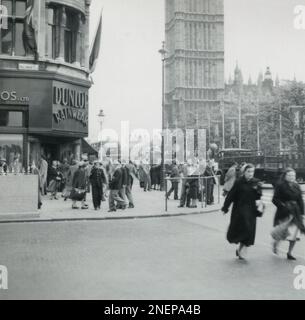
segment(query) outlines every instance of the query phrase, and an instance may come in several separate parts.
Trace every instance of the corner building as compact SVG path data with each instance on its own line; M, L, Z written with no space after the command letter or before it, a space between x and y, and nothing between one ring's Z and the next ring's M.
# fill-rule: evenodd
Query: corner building
M216 137L212 137L214 130L210 129L216 125L221 131L221 115L220 108L224 90L224 5L223 0L166 0L165 48L167 52L165 64L165 116L164 127L171 129L207 129L208 136L210 141L215 141ZM221 132L217 135L221 137Z
M45 155L49 161L75 158L79 159L82 152L82 148L86 143L83 138L88 136L88 115L89 105L88 94L91 83L89 79L89 11L91 0L38 0L34 1L32 24L34 28L38 55L35 60L35 54L26 48L23 42L24 20L29 3L25 0L2 0L2 4L8 9L8 27L0 29L0 158L6 160L10 166L16 158L26 169L34 160L37 165L41 155Z

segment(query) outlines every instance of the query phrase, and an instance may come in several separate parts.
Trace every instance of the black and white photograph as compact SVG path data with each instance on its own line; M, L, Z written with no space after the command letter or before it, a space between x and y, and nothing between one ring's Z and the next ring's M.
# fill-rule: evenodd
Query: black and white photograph
M203 316L204 310L198 301L218 300L305 300L305 0L0 0L0 300L97 300L110 302L100 310L100 316L117 316L130 318L156 316ZM131 301L150 301L144 309Z

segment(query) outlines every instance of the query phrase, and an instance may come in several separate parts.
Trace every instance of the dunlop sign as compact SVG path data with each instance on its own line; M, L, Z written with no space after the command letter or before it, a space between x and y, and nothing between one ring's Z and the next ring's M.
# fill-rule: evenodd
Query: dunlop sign
M82 123L86 127L88 124L88 92L84 91L77 90L72 88L66 88L54 86L53 89L53 105L57 106L57 108L53 108L53 115L57 123L60 123L68 119L73 119Z

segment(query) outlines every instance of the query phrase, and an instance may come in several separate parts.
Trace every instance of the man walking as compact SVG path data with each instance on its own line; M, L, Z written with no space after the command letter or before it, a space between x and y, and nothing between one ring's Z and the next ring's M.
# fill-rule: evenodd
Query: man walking
M109 183L109 187L110 191L109 196L109 211L107 212L115 212L118 206L124 210L126 209L126 203L119 195L119 190L121 190L122 186L122 169L120 164L117 160L113 162L114 171L111 178L111 179Z
M208 160L206 169L204 173L204 177L206 177L206 199L207 205L211 205L214 204L214 186L216 183L215 175L213 169L212 163L211 160Z
M173 165L171 169L170 178L172 178L175 180L171 180L171 188L168 192L167 194L167 198L168 200L170 196L173 191L174 191L174 200L179 200L178 197L179 180L177 179L180 177L179 170L177 164L177 163L174 159L173 164Z
M126 163L124 160L121 166L122 178L122 184L120 189L119 190L119 195L124 201L126 206L128 203L128 199L126 195L126 190L128 182L128 171L126 167ZM121 209L122 206L121 207L119 204L118 209Z
M127 173L127 180L126 191L126 195L128 199L129 203L129 208L134 208L134 202L132 194L132 189L134 178L138 177L137 176L135 167L130 160L129 164L126 165Z
M44 156L42 155L40 160L39 171L40 178L41 184L40 183L41 189L41 193L42 195L46 195L47 193L47 184L48 168L48 164Z

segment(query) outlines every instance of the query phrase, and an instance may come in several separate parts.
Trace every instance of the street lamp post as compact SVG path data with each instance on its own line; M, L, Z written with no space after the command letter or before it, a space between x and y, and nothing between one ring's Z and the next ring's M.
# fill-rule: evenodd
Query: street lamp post
M100 123L100 133L98 135L100 141L97 142L101 145L99 145L99 157L101 157L100 161L101 160L103 160L102 157L103 153L102 155L102 135L103 125L103 121L105 116L103 108L102 110L101 108L98 115L97 115L99 119Z
M158 50L161 55L162 63L162 135L161 156L161 161L162 171L160 184L160 188L163 192L165 188L165 139L164 135L165 125L165 67L166 55L167 51L165 49L165 43L163 40L162 45L162 49Z
M222 97L221 104L222 121L222 149L225 149L225 106L224 97Z
M242 118L241 117L241 94L239 97L239 103L238 101L239 105L239 149L241 149L242 145L241 134L242 130L241 125Z
M260 104L259 100L257 100L257 151L260 151L260 127L259 123L260 119L260 108L259 104Z

